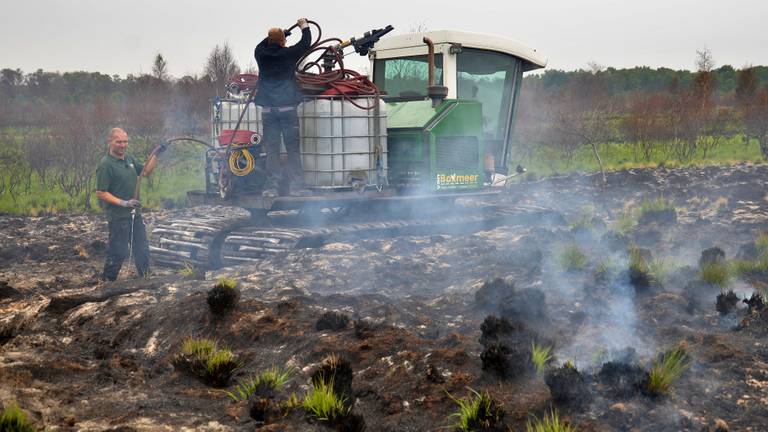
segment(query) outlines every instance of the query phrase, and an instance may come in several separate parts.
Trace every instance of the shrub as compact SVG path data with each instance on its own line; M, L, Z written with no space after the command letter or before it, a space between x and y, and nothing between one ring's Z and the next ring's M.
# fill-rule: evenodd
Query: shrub
M700 275L701 280L710 284L720 287L726 287L730 282L730 277L731 277L728 266L724 263L706 263L701 266Z
M659 395L667 393L670 389L673 382L681 376L690 366L685 348L678 347L665 353L658 359L654 363L649 375L646 390L652 395Z
M542 419L534 418L534 420L526 422L526 432L577 432L576 428L560 420L559 416L554 409L549 415L545 415Z
M673 201L665 199L663 196L657 198L648 200L644 200L640 203L639 210L641 216L648 213L653 212L662 212L672 210L676 210Z
M339 419L348 415L349 411L345 404L344 399L336 395L333 390L333 384L321 380L312 383L312 387L309 393L305 397L302 403L302 407L311 415L320 421L331 422L335 422Z
M546 367L548 362L552 359L551 351L551 347L546 347L540 346L535 343L532 343L532 360L536 368L537 373L539 374L543 373Z
M587 257L574 243L563 248L560 254L560 263L563 269L567 271L574 271L583 270L587 267L588 259Z
M227 392L227 395L235 401L246 400L260 388L263 388L275 391L279 391L289 380L293 373L293 370L289 368L279 368L275 366L270 368L239 382L234 392Z
M240 295L239 291L237 289L237 282L235 279L227 278L220 278L215 286L208 292L207 301L212 312L216 315L222 315L233 308L238 302Z
M457 419L453 426L459 430L464 431L489 430L495 427L503 422L504 412L503 408L494 401L487 392L479 393L471 389L469 390L475 395L471 395L467 398L457 399L448 392L448 396L458 405L458 410L449 417Z
M222 387L226 386L231 376L234 372L242 367L241 363L237 361L236 357L230 350L226 349L218 349L211 353L206 360L204 369L201 378L209 384L215 387Z
M35 432L36 430L32 423L28 420L26 414L16 405L12 403L9 407L5 408L0 416L0 431L7 432Z

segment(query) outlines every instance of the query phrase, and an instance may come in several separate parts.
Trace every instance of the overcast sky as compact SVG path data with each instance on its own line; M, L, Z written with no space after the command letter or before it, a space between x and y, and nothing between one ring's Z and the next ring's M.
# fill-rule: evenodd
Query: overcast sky
M453 29L496 34L515 39L539 51L549 60L549 68L570 70L587 67L590 62L621 68L642 65L680 69L693 69L697 49L709 48L717 66L728 64L738 68L746 64L768 65L768 30L764 27L768 14L768 0L733 0L729 2L706 0L639 0L628 2L617 0L543 0L522 2L514 0L482 0L451 2L408 0L365 1L357 0L296 1L106 0L33 0L15 1L3 0L3 12L0 16L0 68L19 68L27 72L41 68L48 71L84 70L123 75L150 72L153 58L159 52L166 58L171 75L200 74L207 55L217 43L229 42L241 67L252 63L253 48L271 26L288 27L299 17L305 16L320 23L326 36L348 37L392 23L398 33L406 33L420 24L430 30Z

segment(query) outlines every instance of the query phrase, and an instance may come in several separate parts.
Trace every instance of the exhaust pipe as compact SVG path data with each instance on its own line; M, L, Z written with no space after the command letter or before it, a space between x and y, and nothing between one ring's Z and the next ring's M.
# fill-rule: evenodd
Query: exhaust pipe
M441 86L435 85L434 76L435 72L434 49L434 42L429 38L424 36L423 41L428 47L428 83L427 92L428 96L432 101L432 106L436 107L441 104L443 100L447 97L448 89L446 86Z

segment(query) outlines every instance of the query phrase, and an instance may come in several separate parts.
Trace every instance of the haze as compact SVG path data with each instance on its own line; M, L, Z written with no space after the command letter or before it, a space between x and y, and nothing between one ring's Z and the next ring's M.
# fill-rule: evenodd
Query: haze
M4 13L0 17L0 68L19 68L28 73L42 67L46 72L82 70L124 75L150 72L153 58L159 52L167 59L170 75L201 74L206 56L217 43L229 42L242 68L253 64L252 50L270 26L289 27L298 17L305 16L320 23L326 36L350 37L391 23L399 34L420 27L435 30L449 28L507 36L533 47L549 59L549 68L570 70L587 67L590 62L620 68L641 65L693 70L696 49L710 48L717 66L727 64L738 68L747 64L768 65L768 37L762 27L762 20L768 16L768 2L753 0L735 0L728 3L687 0L649 0L630 3L602 0L521 2L517 1L451 2L394 0L386 2L334 1L252 2L219 1L75 0L71 1L30 0L6 5ZM365 62L355 59L356 67Z

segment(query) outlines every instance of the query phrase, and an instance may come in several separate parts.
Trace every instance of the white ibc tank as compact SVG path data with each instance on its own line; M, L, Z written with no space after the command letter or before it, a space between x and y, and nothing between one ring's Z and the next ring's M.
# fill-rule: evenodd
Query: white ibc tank
M222 130L234 129L241 113L245 106L244 101L234 100L221 100L213 103L212 108L212 142L217 146L217 138ZM248 130L257 132L263 136L262 117L261 108L252 103L247 106L247 111L244 115L240 125L239 130Z
M297 107L301 130L301 156L306 184L312 187L339 189L362 185L375 186L384 182L387 174L387 139L386 104L379 99L377 108L366 110L340 97L317 96L307 98ZM376 103L374 97L357 97L353 100L362 107L372 106ZM378 165L382 170L377 173Z

